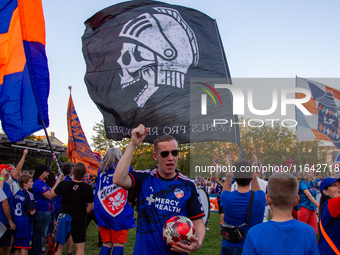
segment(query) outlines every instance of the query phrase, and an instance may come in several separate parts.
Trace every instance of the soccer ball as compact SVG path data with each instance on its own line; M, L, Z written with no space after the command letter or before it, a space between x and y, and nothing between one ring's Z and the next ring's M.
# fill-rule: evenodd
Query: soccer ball
M190 237L194 235L196 231L193 222L188 218L184 216L173 216L172 218L168 219L164 225L163 230L163 238L166 243L171 246L178 242L183 242L181 243L186 244L190 245L191 241Z

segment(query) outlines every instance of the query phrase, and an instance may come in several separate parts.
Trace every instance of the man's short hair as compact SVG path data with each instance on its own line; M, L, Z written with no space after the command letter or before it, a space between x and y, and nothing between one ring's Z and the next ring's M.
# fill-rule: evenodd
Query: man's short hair
M268 194L274 206L279 209L288 209L293 207L296 198L298 193L299 184L296 177L291 174L283 172L272 174L268 181Z
M28 174L21 174L18 179L18 183L21 188L24 188L23 184L26 183L32 179L32 178L33 177Z
M71 164L65 164L62 169L63 174L66 175L70 175L71 171L72 171L72 167Z
M162 142L175 140L177 143L178 145L178 142L173 136L169 135L162 135L164 136L160 136L155 139L154 144L154 151L156 152L158 148L158 143Z
M251 171L252 169L250 163L246 161L241 161L243 162L238 162L234 164L235 170L234 174L234 178L238 185L238 186L242 186L244 187L250 185L251 182L253 177L253 172Z
M76 164L73 170L73 175L75 180L82 180L86 172L86 166L82 163L80 162Z

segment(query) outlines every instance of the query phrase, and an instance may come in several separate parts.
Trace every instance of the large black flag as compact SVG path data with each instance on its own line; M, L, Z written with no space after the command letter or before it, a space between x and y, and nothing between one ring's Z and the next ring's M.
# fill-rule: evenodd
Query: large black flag
M121 3L101 10L85 22L86 30L82 39L84 56L87 66L85 80L90 96L103 114L107 138L119 140L130 135L130 130L141 123L150 128L150 132L145 141L152 142L159 135L170 134L176 137L180 143L199 141L216 140L229 141L238 143L238 127L229 127L211 128L212 120L201 114L201 94L206 92L199 87L207 89L207 85L214 87L214 79L230 84L231 80L227 63L215 20L196 10L155 1L142 0ZM217 117L225 119L237 119L232 113L232 99L229 91L225 89L214 96L223 97L223 105L218 110L224 114ZM207 78L210 84L206 84ZM204 131L194 133L198 130Z

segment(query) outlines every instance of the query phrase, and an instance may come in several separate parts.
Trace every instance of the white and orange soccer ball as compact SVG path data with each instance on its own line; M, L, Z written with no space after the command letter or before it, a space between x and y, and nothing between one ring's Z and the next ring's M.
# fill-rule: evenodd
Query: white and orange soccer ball
M166 243L171 246L178 242L182 242L184 244L188 244L188 246L191 242L191 236L195 235L196 230L194 225L192 221L188 218L184 216L174 216L169 219L168 219L164 225L163 230L163 238Z

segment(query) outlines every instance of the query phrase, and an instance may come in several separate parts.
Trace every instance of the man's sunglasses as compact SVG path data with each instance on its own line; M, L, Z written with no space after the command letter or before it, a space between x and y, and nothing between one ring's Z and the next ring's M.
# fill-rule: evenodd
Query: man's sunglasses
M170 151L164 151L160 152L161 157L166 158L170 153ZM174 157L178 156L179 150L174 150L172 151L171 152L172 156L174 156Z

